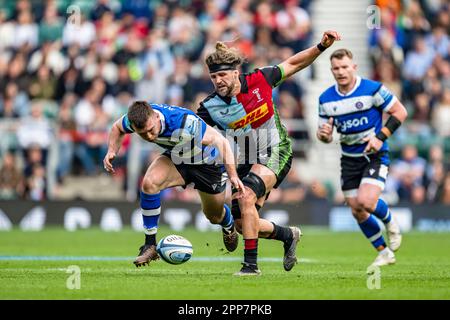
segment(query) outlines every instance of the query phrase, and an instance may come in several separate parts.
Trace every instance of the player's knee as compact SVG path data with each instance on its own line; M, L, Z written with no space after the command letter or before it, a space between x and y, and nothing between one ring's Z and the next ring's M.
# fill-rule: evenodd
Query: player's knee
M364 217L365 212L364 207L360 205L358 201L353 201L350 205L352 214L355 219L359 221L360 220Z
M204 210L204 213L206 217L210 222L212 224L219 224L222 222L223 218L223 216L217 213L220 213L220 211L213 212L211 211Z
M256 203L256 199L263 197L266 193L266 187L264 181L256 174L252 172L248 172L250 173L242 179L242 181L247 190L247 194L252 196L256 198L255 201Z
M358 206L364 210L369 212L373 212L375 210L376 206L377 200L370 196L369 196L362 195L357 197Z
M361 223L365 221L369 218L370 214L367 211L363 210L356 210L358 211L352 210L352 212L353 216L358 223Z
M240 199L239 200L239 204L241 208L248 208L255 207L255 204L257 200L257 198L255 194L251 189L247 188L246 189L246 194Z
M151 179L149 178L144 178L142 184L142 191L148 194L155 194L160 192L161 190L161 184L157 183Z

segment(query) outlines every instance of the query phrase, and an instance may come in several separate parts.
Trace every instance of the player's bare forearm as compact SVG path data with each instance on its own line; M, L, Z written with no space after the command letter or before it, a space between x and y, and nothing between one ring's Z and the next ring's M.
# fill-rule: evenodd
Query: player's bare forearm
M229 143L227 139L221 135L218 131L208 126L202 141L202 144L207 145L212 145L218 149L221 159L223 162L226 170L230 178L233 177L237 177L236 165L233 153Z
M110 132L108 144L108 153L112 153L117 154L119 151L122 144L123 139L125 135L125 133L121 131L117 122L115 122L112 127L111 131Z
M211 127L207 125L206 131L203 137L202 142L203 145L212 145L217 148L223 162L226 171L227 171L230 181L232 185L238 192L235 197L237 200L245 195L245 188L241 180L239 179L236 168L236 165L233 152L228 140L224 137L217 131Z
M284 77L286 78L291 76L297 72L312 64L317 57L322 53L316 46L314 46L297 53L281 63L281 67L283 68L284 72Z
M229 177L231 178L234 177L238 177L234 156L230 146L229 145L228 141L224 138L221 144L223 145L223 150L219 150L219 152L222 152L224 165Z
M383 127L381 129L376 135L376 136L372 138L376 141L369 141L368 145L365 149L370 151L374 149L378 151L384 141L386 141L402 124L406 119L408 114L406 109L400 101L396 101L391 108L387 112L390 116Z
M224 165L229 177L231 184L239 193L234 194L234 199L238 199L242 198L245 194L245 187L239 177L237 173L236 166L234 158L234 155L230 146L228 140L221 136L223 140L219 144L223 147L219 151L223 155Z
M283 68L284 74L284 78L290 77L297 72L312 64L317 57L327 48L333 44L335 40L340 40L340 34L333 30L329 30L325 31L319 45L316 45L302 51L290 57L279 65ZM319 46L321 49L320 51Z

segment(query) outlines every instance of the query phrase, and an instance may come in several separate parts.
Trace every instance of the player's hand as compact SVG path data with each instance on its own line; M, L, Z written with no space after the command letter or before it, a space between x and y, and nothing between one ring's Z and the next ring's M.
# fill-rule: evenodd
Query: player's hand
M334 41L338 41L341 40L341 37L339 33L333 30L328 30L323 33L323 36L321 40L321 44L325 47L327 48L331 46L334 42Z
M329 117L328 122L319 127L317 134L319 139L323 141L330 141L332 137L333 129L333 118Z
M383 141L379 140L376 136L372 135L374 136L369 136L364 138L363 141L368 142L366 147L364 151L364 153L370 153L379 151L383 145Z
M114 152L108 152L104 158L103 161L104 168L107 172L111 173L115 173L115 171L112 164L112 161L115 159L116 155Z
M233 199L238 199L242 198L245 194L245 187L239 177L237 176L229 178L233 188L234 189L238 191L232 195Z

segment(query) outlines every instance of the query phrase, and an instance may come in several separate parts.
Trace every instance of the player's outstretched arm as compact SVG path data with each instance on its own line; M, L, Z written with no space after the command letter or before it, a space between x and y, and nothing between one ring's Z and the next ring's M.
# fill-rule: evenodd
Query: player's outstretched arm
M114 173L115 171L113 167L112 162L116 156L120 149L125 133L124 129L122 128L121 119L118 119L113 125L109 134L108 149L107 153L104 158L103 162L104 168L107 172Z
M284 73L284 78L290 77L292 75L313 63L313 62L325 49L329 47L337 40L339 41L341 38L340 34L333 30L329 30L324 32L323 36L319 44L304 50L290 57L281 63L280 66Z
M206 131L203 137L202 142L203 145L211 145L215 146L218 150L220 154L231 183L233 187L239 191L239 192L236 198L242 197L246 191L242 182L239 178L236 170L236 166L233 152L227 139L223 136L217 131L213 128L208 125L206 127Z

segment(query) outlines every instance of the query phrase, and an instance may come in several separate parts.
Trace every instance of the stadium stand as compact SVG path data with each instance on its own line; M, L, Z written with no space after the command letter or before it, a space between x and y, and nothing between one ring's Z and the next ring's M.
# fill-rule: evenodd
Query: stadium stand
M410 117L390 142L393 158L392 170L386 196L393 203L400 201L450 203L450 65L449 54L450 8L447 1L414 0L402 1L371 1L349 0L345 7L332 0L283 0L273 1L191 0L175 1L75 0L17 0L0 3L0 178L0 198L5 199L72 199L76 198L135 199L143 170L156 151L134 137L124 140L121 154L115 163L119 171L113 178L102 172L101 160L105 152L109 127L115 119L124 113L132 100L141 99L184 106L194 110L212 87L202 59L217 40L232 41L248 58L243 71L251 70L255 67L278 63L288 56L315 43L325 29L335 29L342 33L344 40L335 48L347 46L354 52L361 75L384 82L402 101L409 110ZM296 156L295 169L280 190L272 195L272 201L293 202L292 193L299 194L297 202L311 197L340 202L342 198L338 186L338 148L324 148L313 138L317 120L317 94L332 83L328 57L326 52L313 65L279 87L274 98L293 139ZM368 5L378 5L381 28L368 29ZM188 201L199 201L189 192L175 189L166 192L165 197ZM109 187L109 191L100 193L98 183Z

